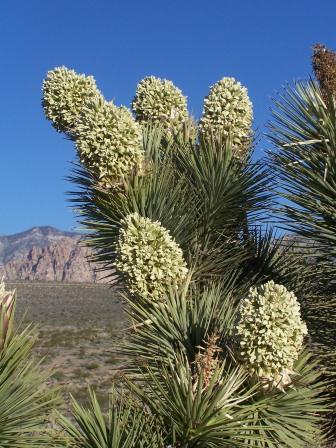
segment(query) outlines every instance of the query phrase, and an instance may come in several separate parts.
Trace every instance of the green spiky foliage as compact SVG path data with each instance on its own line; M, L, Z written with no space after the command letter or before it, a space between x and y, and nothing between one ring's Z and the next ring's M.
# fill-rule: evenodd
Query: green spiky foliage
M34 359L32 350L37 337L36 331L29 326L20 331L15 330L13 323L14 315L15 291L7 291L0 287L0 323L1 344L0 353L0 446L6 448L51 447L52 437L48 429L53 409L58 402L57 394L53 388L48 387L45 383L48 378L48 373L42 374L38 362Z
M94 392L89 389L90 399L90 403L89 408L84 408L72 399L74 422L61 416L60 423L67 435L67 446L79 448L158 448L163 446L163 441L160 429L151 415L132 398L118 394L114 391L110 394L110 404L107 416L103 412Z
M250 423L252 418L244 404L254 393L253 387L241 390L247 374L240 368L231 367L229 360L215 363L210 370L205 366L198 367L189 363L184 356L176 351L175 358L162 363L158 361L155 374L150 368L145 377L145 387L141 388L135 383L128 382L130 389L157 417L165 431L165 446L182 446L186 447L207 446L211 447L236 446L243 445L246 440L250 443L256 439L253 434L249 437L245 435L242 429L242 422Z
M336 380L335 348L336 328L336 293L334 281L335 275L336 231L335 208L336 151L335 72L336 66L334 54L320 45L314 46L313 66L318 81L298 82L293 86L287 86L275 103L274 119L270 126L272 140L276 149L270 153L270 160L278 177L280 193L286 200L280 210L283 226L297 235L295 249L298 255L305 258L315 265L315 286L304 304L306 310L309 330L312 337L314 348L322 355L324 362L322 366L333 379L334 397Z
M319 434L320 413L324 412L323 384L314 365L305 354L298 351L294 364L293 385L267 390L258 378L252 377L237 353L234 329L240 302L247 297L250 289L273 280L294 292L301 302L312 295L314 278L310 267L281 241L274 238L272 231L262 229L272 202L270 171L268 167L251 161L249 134L252 115L243 114L250 127L238 130L234 139L235 123L223 132L214 125L209 135L200 135L199 139L190 138L189 123L184 123L178 133L168 140L165 127L151 121L142 127L143 167L131 171L116 183L106 175L104 186L99 182L94 171L85 165L75 165L71 178L77 188L71 195L82 226L88 231L86 243L94 249L94 259L100 263L101 269L109 272L117 266L121 274L118 279L123 288L125 307L129 320L126 340L120 346L120 354L126 359L122 374L124 383L134 400L140 404L153 421L148 430L160 435L157 447L232 447L245 446L302 448ZM103 423L100 412L92 397L92 407L87 411L75 407L74 416L79 426L79 434L65 422L65 430L82 442L83 446L106 447L106 440L101 439L94 445L87 441L110 428L112 419L118 434L128 436L125 424L135 438L141 422L136 415L131 417L134 427L122 417L126 404L120 404L119 412ZM246 92L239 85L238 95L226 95L222 120L226 120L228 109L243 113L244 104L250 106ZM244 157L237 157L237 151L244 151ZM273 326L278 327L279 315ZM298 415L303 415L304 420L298 420ZM159 292L160 300L153 293ZM122 446L121 439L115 446Z
M222 284L214 283L204 288L186 283L184 289L171 290L163 302L157 306L147 300L129 302L128 312L132 325L130 337L122 346L122 352L130 361L125 372L128 386L162 422L161 427L165 428L167 442L173 446L219 446L304 447L318 436L319 412L324 410L324 399L320 396L323 386L314 364L307 353L301 353L295 361L292 386L283 391L277 388L266 390L261 383L252 380L248 372L235 356L234 326L237 318L237 305L246 294L243 288L235 286L237 279L233 276L223 278Z
M232 154L230 146L225 140L213 142L202 140L198 146L191 142L172 141L164 150L164 158L161 146L162 132L156 128L148 128L143 135L143 146L147 168L146 175L138 171L125 180L118 190L106 190L98 186L93 175L81 168L76 168L71 179L81 190L73 193L76 210L80 210L80 220L91 233L88 242L96 251L95 258L108 268L114 267L122 221L133 213L160 223L171 235L182 250L188 268L194 267L195 277L212 278L222 275L227 269L246 267L245 281L256 274L248 271L245 262L253 265L254 251L252 250L254 229L259 221L266 218L264 211L272 201L271 195L267 189L270 183L268 171L259 164L242 164ZM246 215L251 229L246 227Z
M294 232L308 240L315 241L314 252L306 255L315 255L319 253L325 257L335 257L334 241L335 225L332 216L332 209L334 189L334 173L335 159L334 148L336 144L335 135L335 109L333 103L327 106L322 97L322 92L317 84L313 81L296 83L294 87L288 87L277 101L274 113L275 120L270 126L272 133L271 138L279 151L269 154L279 176L284 196L291 202L282 208L288 218L287 227Z

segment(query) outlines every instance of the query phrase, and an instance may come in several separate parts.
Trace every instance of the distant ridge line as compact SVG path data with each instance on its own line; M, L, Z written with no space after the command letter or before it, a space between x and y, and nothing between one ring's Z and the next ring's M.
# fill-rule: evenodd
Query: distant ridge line
M60 230L51 226L31 227L33 228L12 235L0 236L0 275L5 277L8 282L15 281L45 281L75 283L113 283L112 271L99 272L99 266L89 261L92 257L92 250L82 243L84 235L80 233ZM109 274L109 279L105 278Z

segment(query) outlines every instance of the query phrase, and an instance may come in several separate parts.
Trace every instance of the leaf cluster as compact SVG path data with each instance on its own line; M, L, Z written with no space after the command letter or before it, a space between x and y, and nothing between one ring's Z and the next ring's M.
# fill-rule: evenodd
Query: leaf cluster
M287 86L275 102L274 118L270 126L270 138L276 148L269 153L269 160L279 181L279 192L285 200L278 211L282 225L285 229L295 233L295 250L298 255L306 259L315 274L315 285L304 301L304 308L308 322L314 350L323 356L323 367L332 382L333 395L335 398L335 388L336 368L335 364L336 316L335 264L336 246L336 208L335 204L336 188L336 107L334 92L323 85L319 86L317 82L311 80L307 82L298 82L293 86Z
M39 363L35 360L32 354L32 348L36 339L36 333L33 328L28 327L20 332L13 331L5 347L0 353L0 446L4 448L14 448L50 446L53 437L46 429L51 417L52 411L59 402L56 390L45 385L49 372L42 374Z

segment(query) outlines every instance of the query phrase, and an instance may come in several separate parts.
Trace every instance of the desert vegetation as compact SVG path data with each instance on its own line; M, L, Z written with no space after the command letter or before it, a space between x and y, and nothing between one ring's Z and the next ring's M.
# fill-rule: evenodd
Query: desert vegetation
M108 406L109 391L114 378L117 379L119 366L123 364L123 360L118 357L116 348L122 337L125 324L120 297L117 289L106 285L53 282L23 282L7 283L9 288L16 289L17 303L16 322L21 328L33 321L36 326L37 337L33 350L34 355L41 360L43 369L52 372L47 384L60 388L61 408L67 414L69 410L70 393L82 404L87 403L88 396L87 391L88 383L94 389L100 400L104 409Z
M80 222L86 231L86 244L94 249L94 259L105 272L117 269L123 312L123 329L115 342L112 361L118 357L124 361L118 367L118 382L111 371L104 380L106 390L89 388L86 401L83 397L71 398L71 414L57 406L57 392L49 399L53 387L45 388L45 364L37 365L33 371L38 379L29 386L32 415L31 425L20 429L18 417L8 436L0 434L1 446L62 446L83 448L172 447L322 447L334 438L336 304L334 283L336 146L335 91L336 55L318 44L313 52L313 69L317 80L302 81L286 87L275 101L267 138L273 143L265 160L254 160L253 107L246 88L234 78L225 77L213 85L204 101L203 114L198 121L189 115L186 96L172 82L150 76L139 83L130 109L105 99L93 78L63 67L50 70L43 83L43 110L56 130L74 142L77 158L70 177L75 186L71 198ZM58 324L57 330L43 332L38 343L42 352L55 342L69 344L68 350L77 349L83 331L99 341L94 355L83 345L87 366L74 368L73 375L77 384L85 384L86 371L101 370L106 344L104 332L95 334L94 312L90 312L89 325L76 329ZM2 347L0 363L6 359L8 347L25 334L11 331L13 291L3 288L1 336L5 342ZM23 387L29 382L13 364L13 375L6 378L9 388L18 374ZM23 366L34 362L31 353L22 351ZM90 304L103 305L97 288ZM17 416L27 403L24 395L17 403ZM292 236L276 234L276 227L292 231ZM112 312L104 301L107 316ZM78 316L84 315L79 305ZM5 404L0 393L0 406Z

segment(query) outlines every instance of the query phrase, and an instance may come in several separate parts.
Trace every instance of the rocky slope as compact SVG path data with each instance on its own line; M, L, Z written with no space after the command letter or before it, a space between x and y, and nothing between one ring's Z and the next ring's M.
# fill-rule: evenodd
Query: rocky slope
M0 264L6 263L10 260L25 254L33 248L42 248L54 243L56 243L66 237L75 240L81 239L78 233L59 230L50 226L43 226L41 227L34 227L26 231L18 233L12 235L0 236Z
M82 245L80 239L80 235L72 232L63 232L57 229L50 227L36 227L25 232L9 236L0 236L0 274L7 280L28 280L51 281L80 282L103 282L106 275L97 271L97 265L93 264L88 261L91 255L91 250Z

